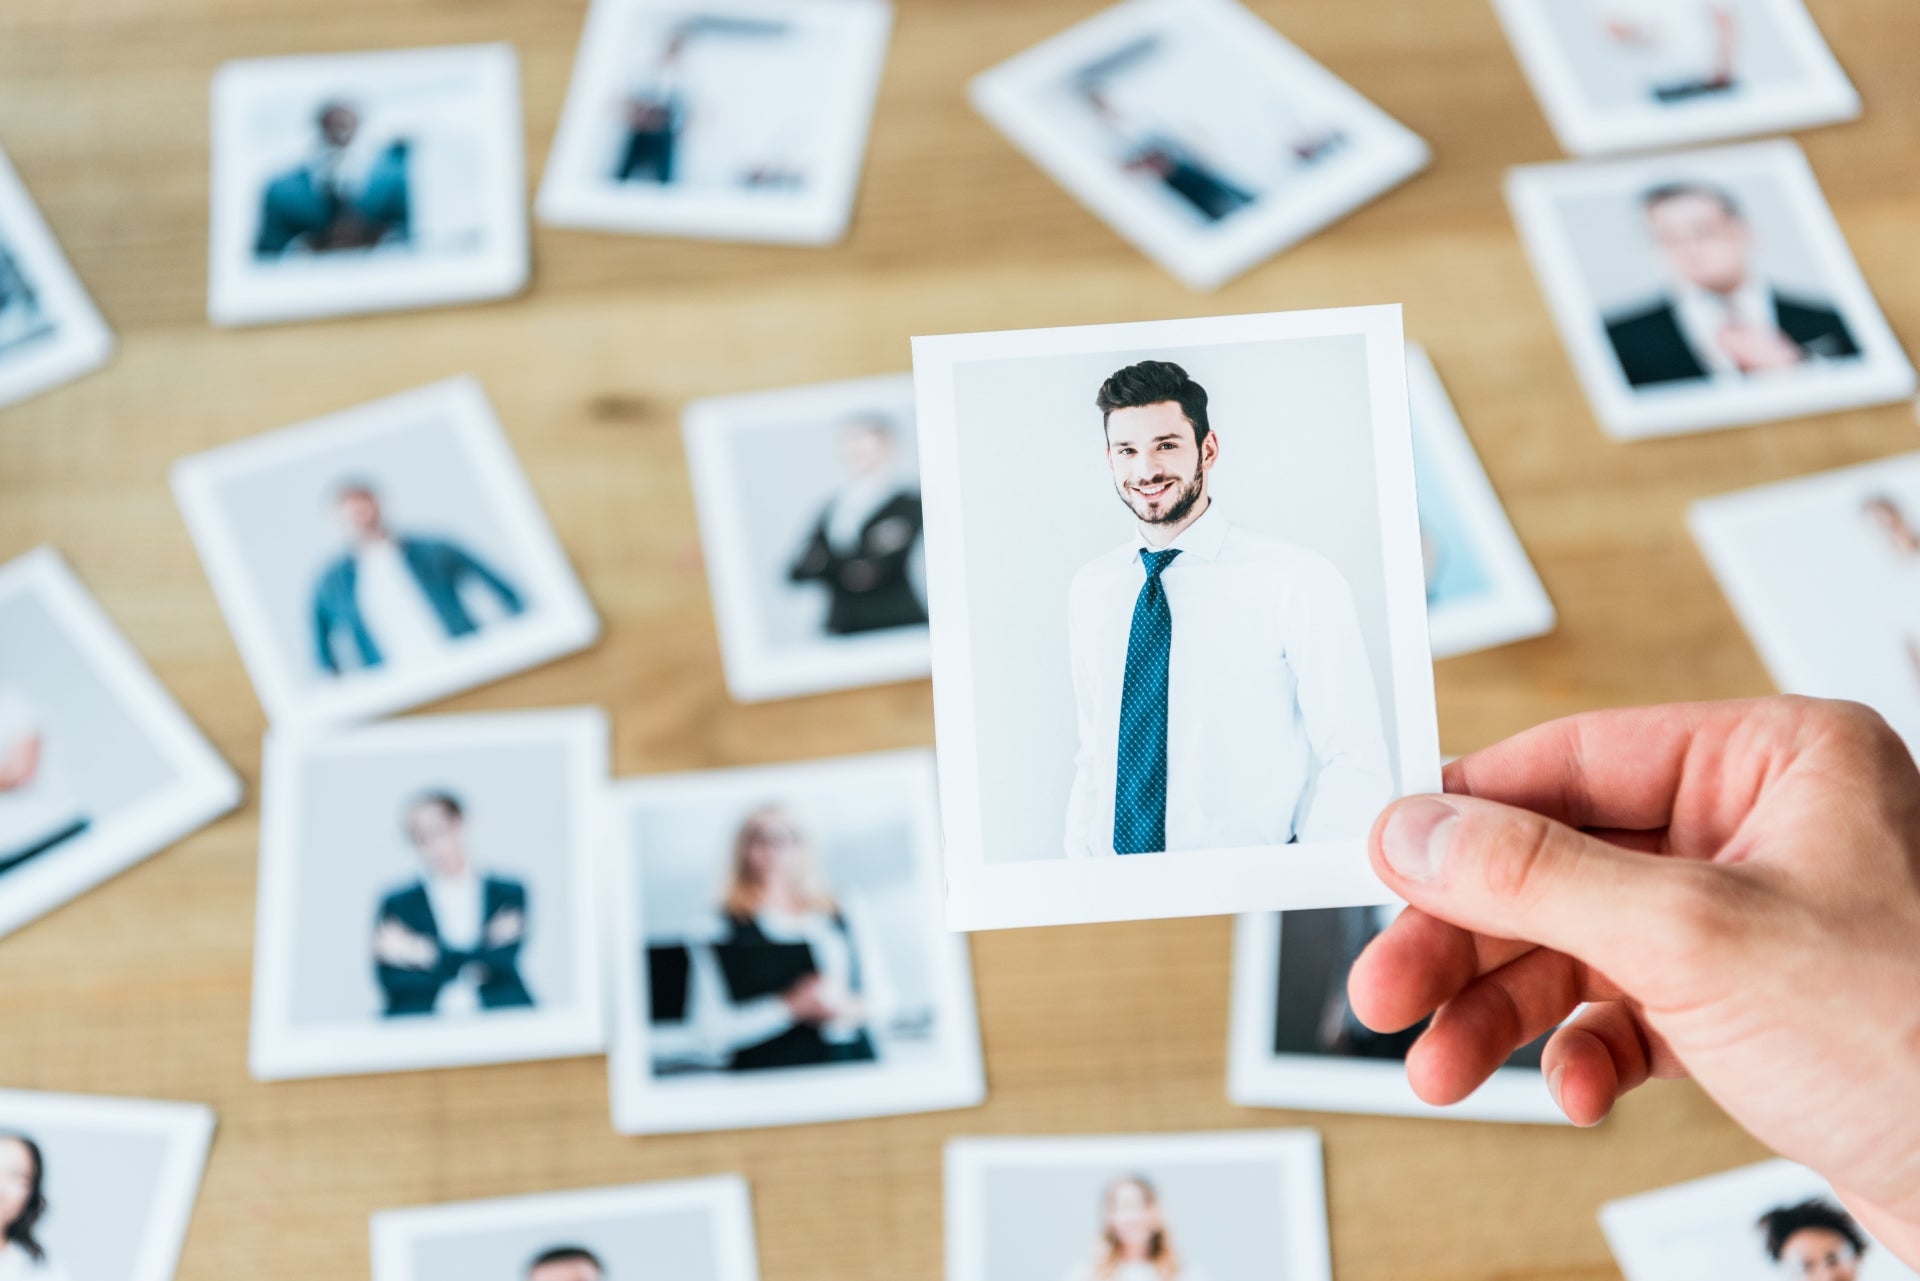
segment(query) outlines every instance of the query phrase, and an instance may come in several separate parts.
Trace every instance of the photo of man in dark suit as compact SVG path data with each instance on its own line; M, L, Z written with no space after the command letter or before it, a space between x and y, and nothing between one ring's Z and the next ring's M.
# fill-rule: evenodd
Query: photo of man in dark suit
M495 570L452 539L396 533L387 526L380 497L370 483L354 479L336 487L335 498L338 515L348 534L349 548L326 565L315 588L311 610L315 661L323 672L337 676L351 667L374 668L389 662L407 663L434 658L452 642L481 631L485 615L476 615L469 590L482 590L506 617L522 614L526 605L517 589Z
M1859 357L1859 348L1842 315L1824 299L1789 295L1768 282L1754 264L1755 233L1740 206L1727 191L1705 183L1685 182L1655 186L1640 197L1647 227L1672 283L1668 290L1652 301L1606 318L1606 331L1624 378L1634 388L1694 380L1740 379L1821 361Z
M829 635L844 636L928 623L926 608L911 577L912 557L923 527L918 484L898 473L893 425L875 414L852 418L839 429L838 452L847 479L822 509L788 575L793 583L822 585L830 598L824 629Z
M324 253L408 242L411 235L409 163L412 143L402 136L369 150L361 136L362 118L359 107L335 99L322 105L315 118L316 137L309 155L297 165L272 177L264 190L254 252L256 258L276 258L294 251Z
M466 820L463 804L449 792L426 792L407 804L403 818L406 837L421 861L422 874L383 896L376 914L372 950L376 979L384 997L384 1017L458 1014L535 1005L534 999L518 970L519 956L528 926L527 890L521 881L475 869L466 849Z

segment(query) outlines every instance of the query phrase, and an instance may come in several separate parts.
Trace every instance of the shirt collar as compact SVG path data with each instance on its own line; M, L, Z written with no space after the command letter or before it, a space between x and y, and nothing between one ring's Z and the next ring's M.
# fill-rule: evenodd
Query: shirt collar
M1209 506L1170 543L1162 547L1154 547L1140 530L1136 521L1135 547L1158 551L1178 549L1185 555L1207 560L1216 559L1222 549L1229 527L1228 519L1221 513L1218 500L1209 495Z
M1686 282L1680 283L1676 294L1681 311L1716 333L1721 325L1736 317L1744 324L1776 324L1771 292L1766 282L1756 276L1751 275L1732 295L1718 295Z

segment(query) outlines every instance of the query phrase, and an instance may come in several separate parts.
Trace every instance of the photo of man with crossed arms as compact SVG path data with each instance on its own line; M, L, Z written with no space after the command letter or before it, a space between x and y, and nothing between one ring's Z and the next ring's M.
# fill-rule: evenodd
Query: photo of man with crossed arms
M1351 589L1338 569L1318 553L1235 524L1209 492L1209 478L1221 455L1221 439L1209 421L1207 392L1177 364L1147 359L1108 376L1094 400L1104 422L1106 455L1115 489L1136 520L1135 537L1081 567L1068 590L1069 640L1078 715L1078 743L1065 840L1068 856L1083 857L1188 849L1248 847L1362 837L1394 791L1377 691Z

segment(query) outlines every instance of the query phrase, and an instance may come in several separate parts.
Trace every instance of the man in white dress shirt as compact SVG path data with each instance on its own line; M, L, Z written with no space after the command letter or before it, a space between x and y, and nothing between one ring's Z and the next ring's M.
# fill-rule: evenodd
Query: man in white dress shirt
M1595 18L1625 73L1635 79L1646 96L1661 104L1669 104L1732 91L1738 85L1737 64L1739 22L1728 0L1595 0Z
M0 683L0 873L7 872L81 835L88 828L88 818L63 776L58 762L49 752L45 720L20 687Z
M1095 400L1105 419L1106 451L1116 491L1136 519L1136 537L1082 567L1069 589L1069 635L1077 706L1079 742L1065 844L1073 857L1287 843L1361 837L1394 791L1378 698L1350 588L1338 570L1319 554L1233 524L1207 491L1222 445L1209 423L1206 391L1174 363L1146 360L1109 376Z

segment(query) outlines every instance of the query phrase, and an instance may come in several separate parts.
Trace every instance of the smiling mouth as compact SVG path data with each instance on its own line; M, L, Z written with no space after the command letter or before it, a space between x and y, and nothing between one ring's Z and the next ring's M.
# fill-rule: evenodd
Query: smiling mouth
M1143 484L1135 484L1132 488L1136 495L1147 501L1153 501L1171 494L1175 488L1174 480L1169 479Z

